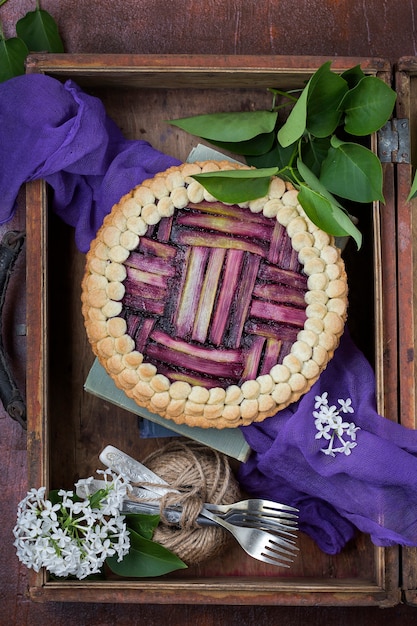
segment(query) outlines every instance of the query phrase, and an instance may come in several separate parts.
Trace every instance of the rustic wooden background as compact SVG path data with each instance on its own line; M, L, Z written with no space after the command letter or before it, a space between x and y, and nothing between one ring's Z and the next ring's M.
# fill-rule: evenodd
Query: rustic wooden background
M382 57L394 62L402 55L417 55L417 3L413 0L246 0L126 0L118 3L110 0L42 0L41 6L52 14L58 23L67 52L94 53L183 53L316 55ZM19 566L12 545L11 533L14 523L17 503L26 492L26 440L21 428L0 409L0 625L35 626L49 622L57 626L65 625L100 626L139 624L173 626L198 622L203 626L223 624L244 626L278 624L290 626L307 622L312 625L340 626L353 623L358 626L391 625L417 623L417 609L403 605L389 609L317 607L249 607L134 605L61 603L35 604L26 597L26 569ZM18 261L8 293L6 314L3 324L4 341L19 382L24 388L25 338L18 333L25 320L24 254ZM8 0L0 9L0 21L6 36L14 36L14 22L35 6L34 0ZM11 228L24 228L24 203L21 199L13 221L0 227L0 234Z

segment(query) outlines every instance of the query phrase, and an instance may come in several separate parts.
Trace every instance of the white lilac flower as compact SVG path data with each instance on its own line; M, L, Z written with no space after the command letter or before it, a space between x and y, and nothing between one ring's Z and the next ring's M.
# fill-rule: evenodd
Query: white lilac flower
M351 398L344 399L338 399L339 409L334 405L329 406L327 391L320 396L315 396L315 409L312 413L315 420L315 425L317 432L314 439L324 439L329 442L327 448L320 448L325 455L335 457L337 452L348 456L356 446L356 432L361 429L352 422L345 422L339 413L354 413ZM336 439L341 445L334 447Z
M339 414L335 414L329 415L329 419L328 417L330 428L334 430L335 435L341 436L345 433L345 429L349 427L349 423L343 422L342 418Z
M332 406L322 406L321 409L321 414L323 418L332 419L337 416L338 416L338 412L336 406L334 405L330 405Z
M354 442L356 439L356 432L361 429L352 422L351 423L350 422L346 431L346 433Z
M345 455L350 455L353 448L354 448L358 445L356 444L358 443L350 441L346 441L344 444L342 451Z
M313 408L317 409L323 406L327 406L328 404L328 392L324 392L321 396L315 396L315 407Z
M338 403L339 403L341 408L339 409L344 413L354 413L354 409L351 405L352 401L350 397L345 400L341 399L338 399Z
M81 501L74 497L74 491L58 490L58 502L54 503L45 497L47 488L31 489L20 503L18 507L17 521L13 531L15 538L14 544L19 560L28 567L38 571L43 567L56 576L74 576L80 579L100 571L106 558L117 554L119 562L127 554L130 548L129 532L126 527L125 518L119 512L121 503L125 496L127 487L122 478L106 471L106 487L103 494L93 500L92 496ZM86 479L84 483L88 484L92 480Z
M330 440L332 436L329 432L331 428L329 424L327 423L320 422L319 420L316 420L315 424L318 432L315 436L316 439L323 438L327 440Z

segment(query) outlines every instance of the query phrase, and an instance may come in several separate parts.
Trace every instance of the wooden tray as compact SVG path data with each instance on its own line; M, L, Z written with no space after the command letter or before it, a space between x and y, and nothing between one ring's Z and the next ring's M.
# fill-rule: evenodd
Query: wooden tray
M28 364L27 379L29 486L72 487L75 479L95 474L100 450L109 442L140 459L162 441L140 440L136 417L83 392L83 385L94 358L87 343L80 310L80 284L85 258L75 248L73 231L48 211L48 191L40 181L27 185L27 236ZM69 55L34 55L28 61L27 72L41 72L62 80L73 79L87 91L101 98L110 114L128 138L145 138L156 148L184 160L197 141L165 124L166 119L213 111L242 109L271 104L266 87L297 88L328 58L316 57ZM39 601L123 602L128 603L323 605L368 605L391 606L399 602L399 549L378 549L362 534L336 557L323 554L309 537L300 534L300 555L290 570L275 569L247 557L236 544L220 558L158 579L97 581L53 581L43 572L30 575L30 597ZM365 244L359 254L349 245L345 255L350 281L350 327L354 338L374 364L377 377L378 410L390 419L397 420L396 370L397 356L395 203L392 165L384 164L386 206L375 204L361 211L361 225L365 232ZM336 58L332 68L342 71L360 62L364 71L390 82L391 64L380 59Z

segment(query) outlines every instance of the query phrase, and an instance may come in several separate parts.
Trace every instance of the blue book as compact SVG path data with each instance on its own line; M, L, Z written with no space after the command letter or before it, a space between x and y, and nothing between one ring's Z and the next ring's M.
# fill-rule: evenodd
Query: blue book
M141 429L146 436L167 436L183 436L212 448L242 462L247 460L251 450L239 428L229 428L223 429L192 427L183 424L179 424L153 413L138 405L116 386L112 379L96 358L87 377L84 387L85 391L132 413L153 424L153 427L144 424ZM163 428L160 435L156 427Z

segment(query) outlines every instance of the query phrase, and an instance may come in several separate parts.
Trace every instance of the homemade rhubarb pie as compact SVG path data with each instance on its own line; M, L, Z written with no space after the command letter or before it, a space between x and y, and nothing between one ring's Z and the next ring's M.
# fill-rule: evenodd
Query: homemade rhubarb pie
M247 167L235 163L207 161L173 167L142 183L122 198L105 220L89 250L82 287L82 307L87 334L94 352L117 386L140 406L176 422L201 427L234 427L265 419L297 400L313 385L333 355L343 331L347 312L347 284L344 264L331 236L317 228L306 216L297 199L297 191L279 178L272 179L267 196L241 205L229 205L217 201L191 176L204 171Z

